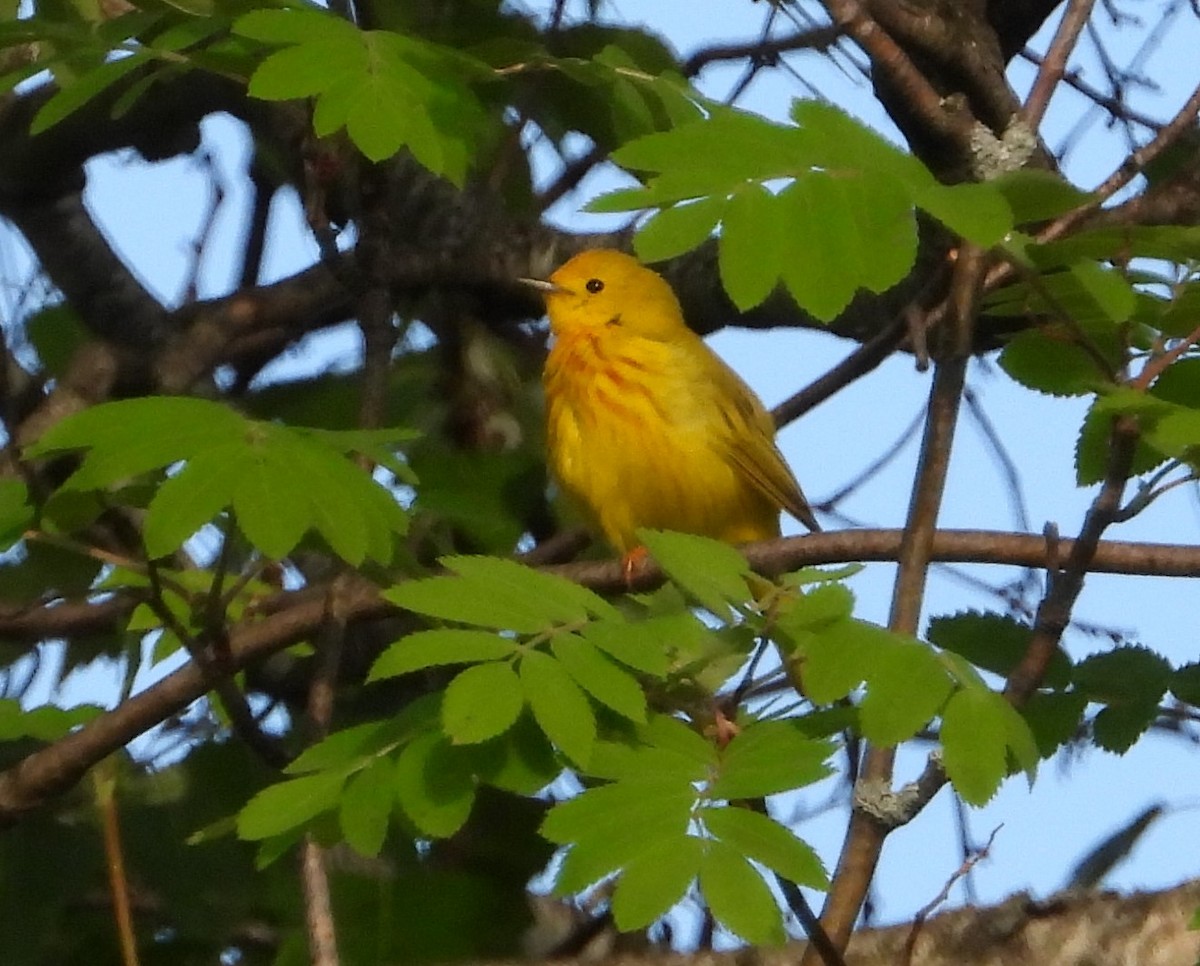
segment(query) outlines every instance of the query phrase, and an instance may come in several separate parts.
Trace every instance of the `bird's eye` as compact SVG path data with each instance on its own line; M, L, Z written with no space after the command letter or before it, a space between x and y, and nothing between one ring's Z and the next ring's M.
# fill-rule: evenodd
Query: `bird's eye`
M585 288L589 293L596 294L604 289L604 282L597 278L592 278L586 282Z

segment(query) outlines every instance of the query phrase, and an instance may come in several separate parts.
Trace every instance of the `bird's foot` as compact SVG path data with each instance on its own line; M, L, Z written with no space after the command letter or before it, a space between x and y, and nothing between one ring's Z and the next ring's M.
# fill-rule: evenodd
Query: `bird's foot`
M644 546L636 546L622 556L622 575L627 588L632 588L635 579L645 567L649 557L649 550Z

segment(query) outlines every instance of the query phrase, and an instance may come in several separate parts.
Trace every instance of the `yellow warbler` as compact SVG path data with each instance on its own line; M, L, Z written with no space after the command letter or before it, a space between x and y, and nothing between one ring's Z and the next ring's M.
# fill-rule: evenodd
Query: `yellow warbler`
M737 543L779 536L779 510L784 509L813 530L819 529L799 485L774 444L774 423L755 394L684 322L679 302L665 279L624 253L599 248L576 255L544 281L526 280L543 291L554 340L544 371L549 465L564 493L578 503L604 537L627 558L638 550L637 527L677 530Z

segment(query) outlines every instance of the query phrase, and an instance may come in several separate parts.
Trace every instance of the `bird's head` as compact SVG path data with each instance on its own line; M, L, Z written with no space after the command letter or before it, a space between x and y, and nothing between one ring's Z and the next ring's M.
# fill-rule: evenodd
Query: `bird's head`
M552 274L548 280L522 279L543 293L552 330L556 336L566 336L591 330L598 331L617 328L630 334L660 341L671 340L687 330L677 298L669 285L663 278L628 255L611 249L592 249L577 254Z

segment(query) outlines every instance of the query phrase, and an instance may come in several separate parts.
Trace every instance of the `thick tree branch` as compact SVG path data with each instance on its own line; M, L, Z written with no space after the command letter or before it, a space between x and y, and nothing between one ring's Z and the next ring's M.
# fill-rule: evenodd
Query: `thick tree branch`
M52 282L62 291L83 322L95 335L122 344L139 346L143 350L161 342L167 331L168 313L134 276L115 253L86 210L80 191L73 190L37 203L13 201L1 207L38 256L42 266Z
M73 786L94 763L204 695L215 685L216 672L188 664L75 732L37 752L0 775L0 825L7 824ZM753 568L770 577L804 566L862 561L896 561L903 533L896 530L861 530L783 538L747 546L744 551ZM233 673L315 633L327 614L324 594L311 590L282 594L258 609L267 616L231 628L223 673ZM932 562L973 562L1038 567L1045 564L1045 541L1041 536L982 531L938 531L929 552ZM1200 577L1200 546L1100 542L1096 547L1089 571L1179 577ZM652 589L663 581L662 571L651 560L634 575L631 589L619 560L551 566L544 569L603 592ZM11 628L26 641L65 632L64 624L49 606L12 613L0 609L0 636ZM375 619L394 613L394 608L380 599L376 586L363 579L350 583L340 601L347 621ZM123 626L124 609L109 601L88 605L96 611L73 611L70 626L99 631L109 622L114 630ZM1071 555L1075 541L1063 540L1060 552Z

